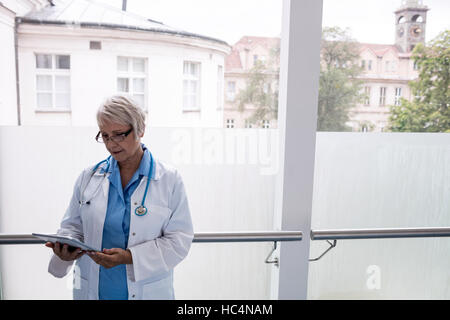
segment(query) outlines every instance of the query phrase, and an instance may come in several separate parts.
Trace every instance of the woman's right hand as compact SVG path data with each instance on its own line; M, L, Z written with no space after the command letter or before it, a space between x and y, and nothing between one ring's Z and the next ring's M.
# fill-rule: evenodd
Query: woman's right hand
M58 256L61 260L68 261L72 261L77 259L84 255L86 252L77 247L74 251L69 251L69 246L66 244L62 245L58 242L57 241L54 245L52 242L46 242L45 246L53 249L54 254Z

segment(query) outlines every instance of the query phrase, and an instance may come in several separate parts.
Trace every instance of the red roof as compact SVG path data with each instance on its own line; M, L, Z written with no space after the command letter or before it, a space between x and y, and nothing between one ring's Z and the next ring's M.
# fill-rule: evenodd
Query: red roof
M393 51L397 56L402 57L410 57L412 53L402 53L396 45L392 44L377 44L363 43L359 43L360 48L360 52L365 51L363 50L370 49L376 56L381 57L389 51Z
M272 48L280 46L280 38L276 37L266 37L248 36L244 36L234 45L231 52L227 57L225 62L226 70L239 69L243 69L243 65L239 53L245 50L249 50L250 51L259 46L265 48L269 52Z

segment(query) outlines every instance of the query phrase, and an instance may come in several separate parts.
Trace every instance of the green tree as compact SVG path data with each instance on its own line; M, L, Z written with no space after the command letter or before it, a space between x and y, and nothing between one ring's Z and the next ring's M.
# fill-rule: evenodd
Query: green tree
M324 27L322 33L320 74L319 89L317 131L349 131L352 129L345 124L349 119L351 109L362 99L361 90L361 81L357 79L362 70L358 63L359 54L358 47L358 43L349 37L348 32L337 27Z
M249 116L246 120L253 124L257 124L264 120L278 119L278 98L279 64L279 47L275 47L271 49L270 54L269 61L265 62L260 61L256 61L253 67L247 72L246 79L246 87L244 90L240 90L236 98L236 103L240 112L242 112L251 105L255 108L250 117Z
M417 79L409 83L414 98L412 102L402 98L400 106L390 106L391 114L389 120L389 128L391 131L406 132L450 132L450 30L446 30L440 34L427 45L419 44L414 48L412 57L419 70L419 75Z
M348 32L337 27L325 27L322 34L321 57L317 131L348 131L352 129L345 124L349 119L349 111L362 97L360 93L361 89L361 81L356 78L362 70L358 63L359 53L357 43L349 37ZM247 81L246 88L238 93L236 101L239 110L243 112L251 105L256 108L248 120L252 123L257 123L264 119L277 119L278 112L279 57L281 48L273 47L271 53L271 59L268 64L257 62L247 74Z

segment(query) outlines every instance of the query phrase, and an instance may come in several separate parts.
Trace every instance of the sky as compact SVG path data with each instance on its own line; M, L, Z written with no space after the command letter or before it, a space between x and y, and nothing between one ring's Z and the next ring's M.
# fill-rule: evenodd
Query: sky
M224 40L231 45L236 43L243 35L275 37L281 35L281 24L282 0L127 0L127 11L132 12L177 28L187 31ZM338 26L342 28L349 28L350 35L359 42L393 44L395 39L394 18L394 11L400 6L401 0L324 0L323 15L323 26ZM423 0L424 5L428 6L426 33L426 41L430 40L444 30L450 28L450 0ZM122 0L98 0L120 8L122 7Z

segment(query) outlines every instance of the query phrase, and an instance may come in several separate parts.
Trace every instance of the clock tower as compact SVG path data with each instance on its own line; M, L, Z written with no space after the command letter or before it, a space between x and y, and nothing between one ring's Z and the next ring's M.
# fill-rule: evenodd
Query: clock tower
M417 43L425 43L425 36L426 16L429 9L424 5L422 0L402 0L400 8L395 11L396 27L396 32L395 43L402 52L411 52Z

